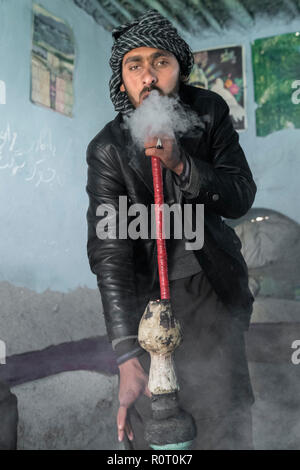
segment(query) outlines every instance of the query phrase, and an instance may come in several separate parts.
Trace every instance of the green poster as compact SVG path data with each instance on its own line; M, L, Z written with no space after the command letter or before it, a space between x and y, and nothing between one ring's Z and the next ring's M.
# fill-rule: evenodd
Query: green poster
M254 77L255 99L257 104L256 115L256 128L258 136L265 136L276 131L287 128L300 128L300 105L299 101L296 97L298 91L300 76L300 32L296 32L255 40L252 46L252 54Z

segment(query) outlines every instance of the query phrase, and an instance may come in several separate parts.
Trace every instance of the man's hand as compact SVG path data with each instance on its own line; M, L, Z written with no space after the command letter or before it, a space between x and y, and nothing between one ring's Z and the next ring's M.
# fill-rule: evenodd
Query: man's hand
M157 143L158 137L153 137L149 138L144 141L145 153L146 156L154 156L159 157L163 166L169 169L179 175L182 173L184 165L180 157L180 150L176 141L175 137L165 136L159 136L163 145L163 149L159 149L155 148ZM153 148L147 148L149 147L155 147Z
M148 388L148 377L145 373L137 357L135 357L127 361L119 366L120 375L119 396L120 407L119 408L117 417L118 435L119 441L122 441L124 437L124 431L126 431L127 436L131 441L133 438L133 432L127 420L127 410L141 394L144 394L150 398L151 398L151 394Z

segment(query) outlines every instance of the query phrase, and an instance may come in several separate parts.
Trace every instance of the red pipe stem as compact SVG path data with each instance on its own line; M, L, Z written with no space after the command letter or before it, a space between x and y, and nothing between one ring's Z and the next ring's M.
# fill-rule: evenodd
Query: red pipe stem
M154 193L155 210L156 232L157 254L159 277L160 285L161 299L165 299L170 300L169 283L168 276L167 255L165 239L165 235L163 232L163 210L162 204L164 204L163 188L162 173L162 169L159 157L151 156Z

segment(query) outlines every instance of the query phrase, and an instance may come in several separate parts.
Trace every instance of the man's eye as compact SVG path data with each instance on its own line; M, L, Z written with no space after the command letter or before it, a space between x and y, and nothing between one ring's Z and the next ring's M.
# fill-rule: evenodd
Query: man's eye
M129 69L130 70L138 70L136 69L140 66L136 65L132 65L134 66L130 66Z
M157 65L165 65L169 63L165 60L161 60L157 62Z

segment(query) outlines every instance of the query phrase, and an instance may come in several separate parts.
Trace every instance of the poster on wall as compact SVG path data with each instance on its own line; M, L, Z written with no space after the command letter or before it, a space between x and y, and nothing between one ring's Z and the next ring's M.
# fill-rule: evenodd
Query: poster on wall
M228 104L234 127L237 130L246 130L245 89L245 81L244 48L241 46L229 46L225 47L198 51L193 53L195 62L188 83L194 86L211 90L221 95Z
M257 104L256 115L256 131L258 136L265 136L276 131L287 128L300 128L300 105L295 98L297 91L297 84L300 79L300 32L296 32L265 38L255 40L252 44L252 56L254 76L254 80L255 100Z
M68 116L72 117L73 101L73 77L75 53L74 50L74 39L72 29L62 20L52 15L39 5L33 4L33 11L32 62L31 74L31 99L33 103L47 107Z

